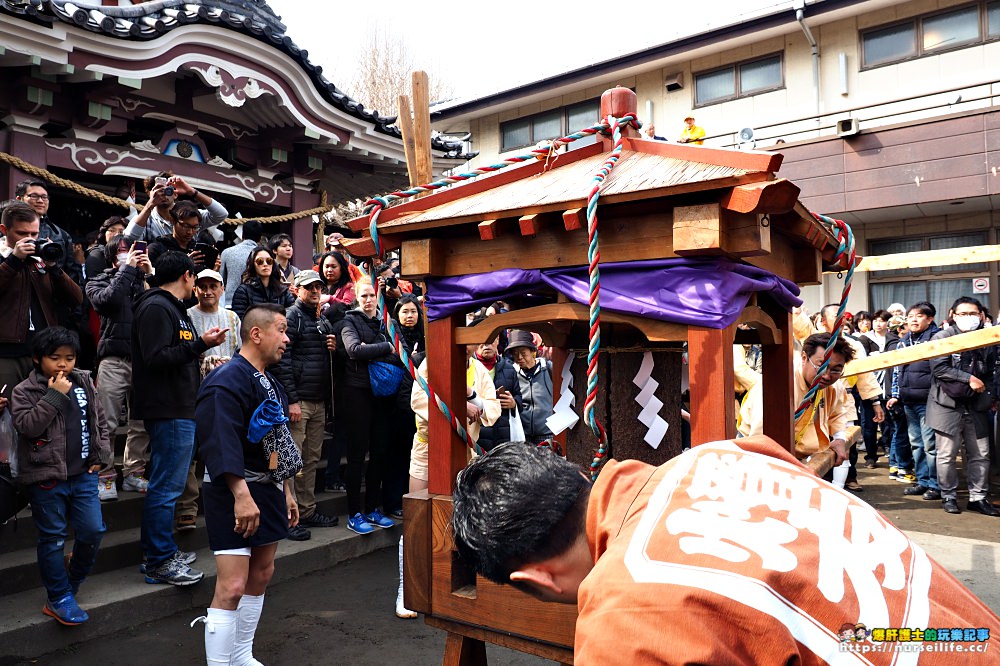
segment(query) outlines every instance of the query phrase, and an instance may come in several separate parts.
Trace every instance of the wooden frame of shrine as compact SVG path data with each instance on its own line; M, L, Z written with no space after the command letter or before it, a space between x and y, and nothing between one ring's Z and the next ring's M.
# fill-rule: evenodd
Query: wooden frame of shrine
M775 175L782 161L781 154L708 148L641 139L633 127L622 127L623 153L602 187L598 211L601 264L692 257L717 257L760 269L798 285L819 284L824 270L837 270L837 238L798 201L799 187ZM790 450L793 446L793 344L789 311L764 291L749 296L722 328L674 323L602 307L598 417L609 430L612 456L659 464L680 453L682 344L687 342L692 445L735 437L733 343L761 342L763 349L763 381L767 399L763 432ZM403 278L427 281L429 303L434 300L434 281L511 269L545 269L588 265L587 198L594 174L612 149L611 139L599 135L596 143L558 154L557 159L522 165L381 211L377 230L382 249L400 249ZM451 495L456 474L467 464L467 447L441 412L429 410L429 490L405 497L405 606L425 614L427 623L448 631L444 664L485 663L485 641L494 643L572 664L575 607L541 602L508 586L500 586L474 575L458 558L450 538ZM587 352L589 308L563 294L541 290L534 301L470 327L461 311L429 321L426 330L429 384L454 409L466 401L465 345L486 342L506 327L536 330L553 350L554 405L560 397L558 374L568 356ZM657 414L672 426L656 449L644 443L633 382L644 353L651 352L659 385L652 394L663 404ZM592 458L596 439L583 422L556 437L569 458L586 466ZM618 87L602 95L601 116L622 117L637 110L635 93ZM573 365L576 406L584 405L586 362ZM374 256L375 245L368 235L347 244L355 256ZM355 231L367 232L369 219L360 217L350 222Z

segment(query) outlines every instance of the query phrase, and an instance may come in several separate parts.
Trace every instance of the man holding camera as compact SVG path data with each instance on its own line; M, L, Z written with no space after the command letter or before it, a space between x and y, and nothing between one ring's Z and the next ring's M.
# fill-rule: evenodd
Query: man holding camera
M199 218L199 229L213 229L228 217L228 211L223 206L207 195L198 191L172 172L166 171L144 179L144 186L149 198L148 202L135 218L129 223L125 230L125 236L129 242L140 240L151 242L161 237L172 235L174 220L171 210L179 197L186 197L196 204Z
M66 231L53 223L48 215L50 200L46 185L43 181L35 180L27 180L18 184L15 189L15 198L26 204L36 212L39 218L39 239L52 241L54 245L45 249L43 255L38 255L43 259L49 259L60 264L64 271L78 284L82 281L82 273L79 265L74 260L74 245L72 236Z
M35 209L22 202L13 202L6 206L0 219L0 231L4 234L7 245L0 267L0 310L4 315L0 320L0 393L9 399L13 387L28 376L32 367L30 349L33 336L43 329L57 324L56 305L63 305L72 308L80 305L84 299L81 289L61 267L57 259L39 259L39 216Z
M198 273L206 269L216 270L216 262L218 254L213 242L207 244L199 235L201 228L201 220L200 211L195 204L189 201L179 201L170 210L175 222L169 234L158 238L148 246L148 258L155 268L161 255L170 250L181 251L191 257Z

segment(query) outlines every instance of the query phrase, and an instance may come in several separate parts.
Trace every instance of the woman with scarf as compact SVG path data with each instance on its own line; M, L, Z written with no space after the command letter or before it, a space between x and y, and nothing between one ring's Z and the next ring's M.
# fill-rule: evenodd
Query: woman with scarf
M324 284L323 295L321 299L321 306L324 311L331 304L337 302L352 306L356 300L355 285L350 276L346 258L338 252L327 252L321 256L318 265L320 276Z
M388 516L402 520L402 496L407 492L409 476L409 458L416 426L414 413L410 405L410 398L413 380L408 371L403 377L393 408L386 460L385 493L384 504ZM425 356L424 335L419 300L411 294L404 294L397 303L393 315L401 341L407 352L413 359L414 365L418 366Z
M265 246L256 246L248 258L246 268L241 278L241 283L234 292L231 309L242 319L248 309L253 305L264 303L273 303L287 309L295 302L295 297L288 289L275 272L276 257L272 251Z

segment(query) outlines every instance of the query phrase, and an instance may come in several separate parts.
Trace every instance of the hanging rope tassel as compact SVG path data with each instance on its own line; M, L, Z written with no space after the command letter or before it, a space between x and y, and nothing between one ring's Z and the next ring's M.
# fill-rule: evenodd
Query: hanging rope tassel
M600 261L599 238L597 223L597 205L601 187L621 156L622 148L622 137L619 123L634 120L633 116L627 116L621 120L609 115L605 122L609 126L613 142L612 151L593 177L593 185L589 195L587 208L588 230L589 319L588 374L587 394L584 406L584 417L597 439L597 445L594 458L590 466L592 479L596 480L607 454L608 445L606 431L596 416L596 409L598 386L600 347Z
M819 384L820 377L827 371L834 346L840 338L855 269L857 261L854 236L850 226L841 220L837 220L823 215L814 214L817 219L833 228L836 232L839 245L834 261L839 263L842 259L847 258L847 270L835 325L826 348L823 361L812 383L795 411L794 419L796 423L812 406L820 389Z

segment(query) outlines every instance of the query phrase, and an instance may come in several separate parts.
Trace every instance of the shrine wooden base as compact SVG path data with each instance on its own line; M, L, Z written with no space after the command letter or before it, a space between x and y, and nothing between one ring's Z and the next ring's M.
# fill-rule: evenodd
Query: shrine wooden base
M486 665L485 643L491 643L566 664L573 664L573 641L577 610L574 605L541 602L509 586L501 586L473 574L457 555L451 534L452 497L430 494L425 491L404 497L404 569L405 603L407 608L425 614L427 625L448 631L443 664L448 665Z

